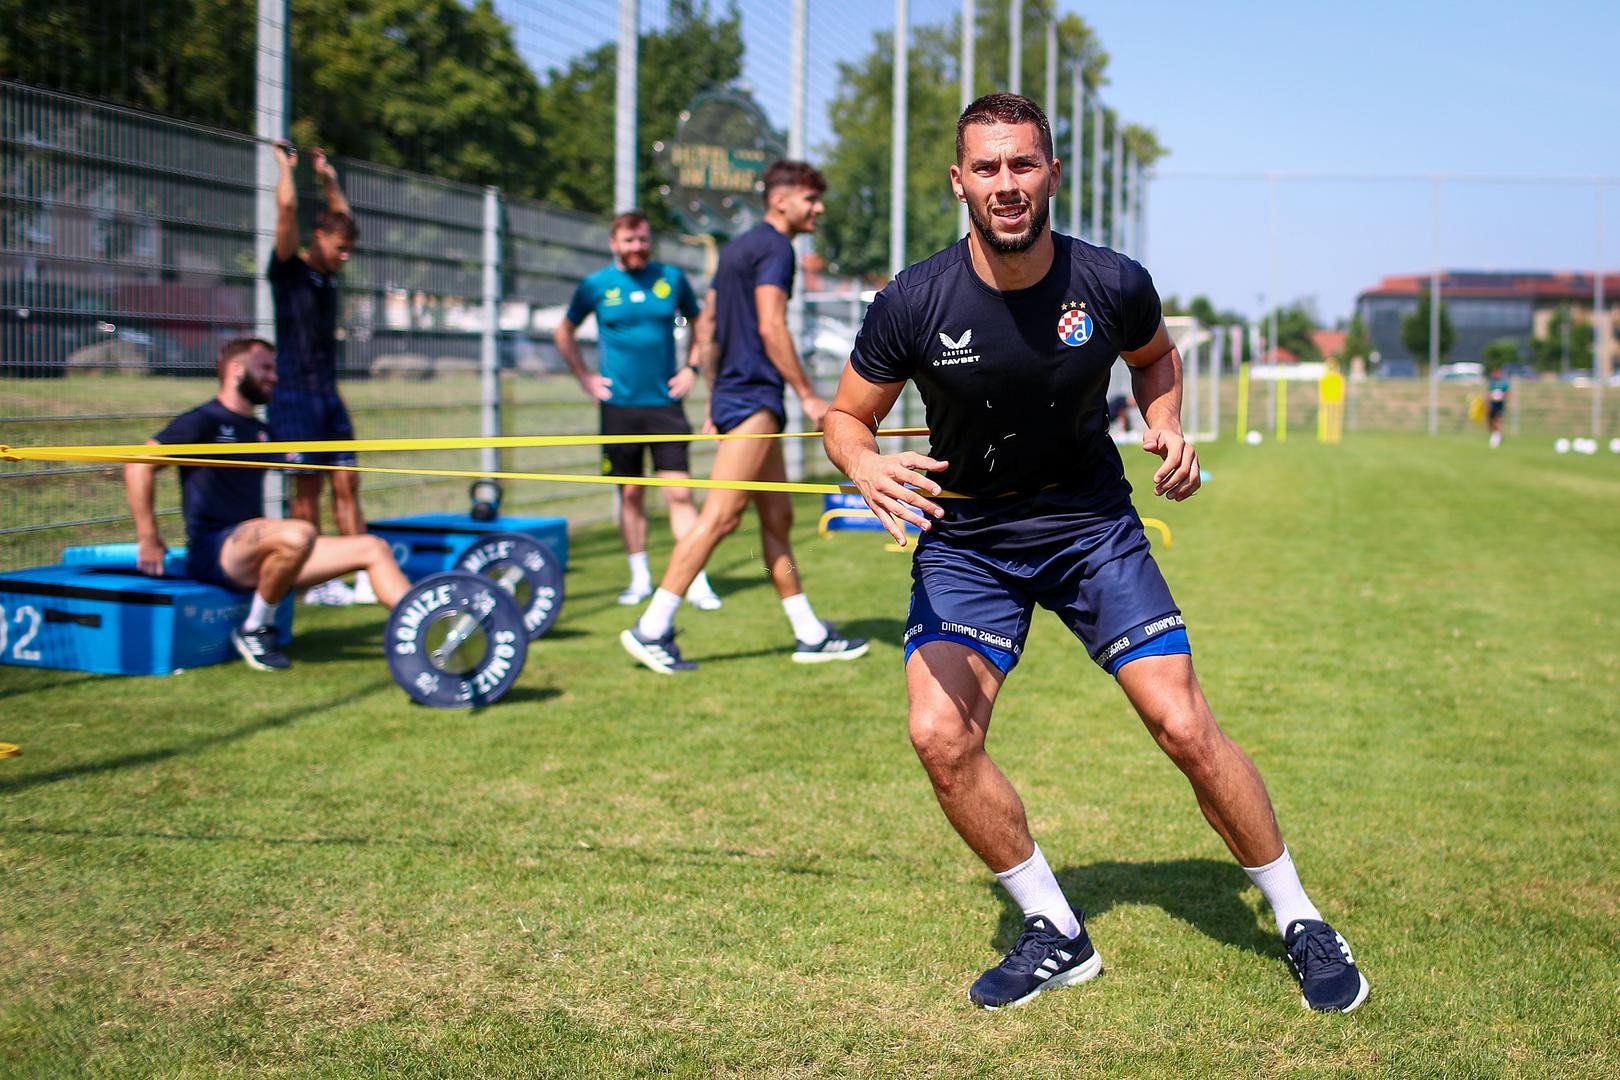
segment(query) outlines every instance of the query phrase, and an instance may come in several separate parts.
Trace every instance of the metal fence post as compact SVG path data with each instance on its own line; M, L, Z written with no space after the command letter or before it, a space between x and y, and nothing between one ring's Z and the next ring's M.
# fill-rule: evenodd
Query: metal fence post
M500 247L500 230L501 206L499 189L492 186L484 188L482 308L483 312L480 347L481 393L481 434L488 439L502 435L501 408L501 385L499 365ZM488 473L500 471L499 449L485 446L481 451L481 468Z
M1091 164L1092 182L1091 205L1091 228L1090 243L1096 246L1105 246L1102 221L1103 211L1102 199L1104 188L1103 153L1105 113L1100 98L1094 95L1092 99L1092 155Z
M961 19L960 66L961 85L960 98L962 113L976 99L974 92L975 72L976 0L963 0ZM958 232L965 236L970 228L968 207L965 202L959 204L958 217Z
M793 0L790 44L788 142L788 158L804 161L806 155L807 0ZM802 280L789 301L788 316L790 335L807 376L814 387L813 345L806 331L807 322L804 284ZM806 455L805 440L793 439L783 448L785 469L790 479L796 481L803 479ZM786 405L789 430L804 430L802 407L794 394L788 394ZM810 236L802 235L794 240L797 265L801 270L811 249Z
M618 41L616 63L615 158L615 211L622 212L635 209L637 204L637 161L639 8L638 0L618 0Z
M891 278L906 267L907 151L909 115L908 108L909 82L909 0L896 0L895 7L893 95L891 121L890 247L889 258ZM903 426L909 426L909 407L903 396L898 403L898 422Z
M257 56L255 118L255 166L256 172L254 270L254 319L257 336L273 341L275 334L274 300L266 273L274 247L278 211L276 193L279 171L272 142L286 136L288 107L287 66L288 0L258 0L256 34ZM277 519L285 515L285 479L281 471L267 470L263 486L263 516Z

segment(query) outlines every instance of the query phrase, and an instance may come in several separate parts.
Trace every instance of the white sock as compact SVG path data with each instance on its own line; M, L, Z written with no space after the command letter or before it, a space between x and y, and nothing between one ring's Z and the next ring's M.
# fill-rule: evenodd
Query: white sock
M1031 856L1023 862L995 875L1021 909L1026 919L1038 915L1043 917L1068 938L1079 933L1079 923L1061 888L1037 843Z
M798 641L814 646L826 640L828 633L824 625L816 617L805 593L799 593L781 600L783 609L791 623L794 634Z
M687 594L693 596L708 596L713 595L714 591L706 575L706 571L700 571L688 589Z
M628 559L631 575L630 591L649 591L652 585L647 551L628 554Z
M681 597L660 587L656 590L639 620L637 629L645 638L659 638L668 633L673 624L674 616L682 601Z
M255 591L248 615L242 626L243 631L250 632L269 624L273 619L276 605L271 604Z
M1280 933L1285 935L1291 923L1300 919L1321 920L1321 914L1308 897L1303 888L1289 851L1285 845L1283 852L1276 860L1264 866L1255 868L1243 867L1244 871L1253 883L1260 889L1271 908Z

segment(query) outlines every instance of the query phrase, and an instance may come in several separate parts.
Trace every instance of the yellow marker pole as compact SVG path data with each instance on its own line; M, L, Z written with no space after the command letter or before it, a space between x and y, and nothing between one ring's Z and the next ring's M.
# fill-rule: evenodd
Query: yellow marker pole
M1277 392L1276 399L1277 403L1276 436L1279 443L1286 443L1287 433L1287 392L1288 384L1287 380L1278 379L1275 385Z
M1341 441L1346 383L1344 376L1335 369L1326 373L1319 384L1318 441L1325 444L1336 444Z
M1235 437L1240 444L1245 441L1248 430L1248 412L1250 381L1250 366L1247 361L1239 364L1238 377L1238 395Z

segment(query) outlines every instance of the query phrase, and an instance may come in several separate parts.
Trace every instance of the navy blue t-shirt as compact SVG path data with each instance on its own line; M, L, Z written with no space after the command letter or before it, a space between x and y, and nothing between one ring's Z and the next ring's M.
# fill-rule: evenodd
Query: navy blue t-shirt
M769 224L763 221L731 242L723 251L710 286L715 290L716 337L719 357L713 396L732 395L763 403L775 402L779 409L785 381L767 356L760 332L754 289L761 285L775 285L791 296L795 272L795 256L790 239Z
M1048 274L1029 288L1004 292L987 285L973 270L966 239L901 272L876 298L867 313L850 359L856 373L873 384L914 380L925 404L933 457L949 461L949 469L932 475L945 489L971 497L971 501L945 500L946 517L934 526L937 534L979 544L1015 542L1118 514L1129 504L1130 490L1117 449L1109 435L1106 395L1110 369L1120 353L1148 345L1161 323L1161 303L1149 275L1138 263L1118 253L1054 233L1054 259Z
M271 284L276 319L278 391L283 395L316 394L335 394L338 357L336 334L338 298L335 274L317 272L299 255L281 261L273 252L267 276Z
M195 539L263 515L263 469L179 465L182 507L188 538L195 547ZM254 417L238 414L214 399L175 418L153 438L160 444L263 442L270 438L266 426Z

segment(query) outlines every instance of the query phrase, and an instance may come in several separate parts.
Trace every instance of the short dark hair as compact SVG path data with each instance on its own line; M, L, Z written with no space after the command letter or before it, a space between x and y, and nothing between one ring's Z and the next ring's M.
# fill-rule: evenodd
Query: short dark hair
M314 228L321 231L338 234L352 243L358 239L358 227L353 217L346 212L329 209L324 209L317 214L314 223Z
M626 211L615 216L610 223L610 236L624 229L632 229L650 225L649 219L638 211Z
M765 194L768 200L771 191L781 187L804 187L812 189L818 195L827 191L827 184L821 172L806 162L784 158L773 163L765 170L763 181Z
M1010 124L1032 124L1037 128L1043 152L1050 163L1055 156L1049 121L1043 110L1031 99L1012 93L999 92L985 95L972 102L959 117L956 128L956 150L958 163L965 154L965 131L969 125Z
M217 363L217 373L220 378L224 378L227 365L254 348L262 346L273 354L276 348L270 341L256 337L244 337L230 340L220 348Z

